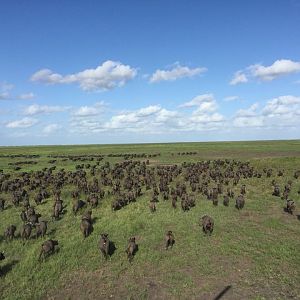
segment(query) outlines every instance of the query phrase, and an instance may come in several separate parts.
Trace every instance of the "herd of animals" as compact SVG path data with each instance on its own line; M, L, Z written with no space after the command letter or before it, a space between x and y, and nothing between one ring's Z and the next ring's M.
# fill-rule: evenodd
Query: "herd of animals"
M286 202L285 211L292 215L295 209L295 202L290 197L293 180L289 180L283 188L277 183L277 177L285 176L285 170L264 169L258 171L248 162L235 160L221 159L169 165L151 165L148 160L128 160L128 157L141 158L149 158L145 155L127 155L119 155L126 160L113 164L106 162L101 162L104 156L91 156L85 157L75 156L57 156L50 162L53 164L57 163L56 158L75 161L90 161L90 163L76 165L73 171L62 169L57 170L56 165L36 171L24 172L5 172L0 169L0 213L14 205L19 212L22 225L17 235L17 226L13 224L6 224L3 242L8 242L16 238L21 238L23 243L32 237L39 238L46 238L50 217L54 223L65 216L65 208L72 205L72 213L75 217L81 212L80 229L85 239L93 232L93 223L92 212L103 200L108 195L112 196L111 209L116 211L139 199L146 191L151 195L149 205L150 212L155 213L158 201L169 201L172 208L176 209L179 205L184 213L196 205L200 195L211 201L213 206L217 206L221 197L224 206L229 206L230 201L235 201L235 207L239 210L244 208L247 191L246 184L239 184L242 178L244 183L247 179L265 177L270 179L274 197L279 197ZM55 252L55 247L60 243L56 240L50 239L42 243L38 260L44 259ZM106 260L110 256L113 243L109 238L107 233L101 233L99 243L99 249ZM199 222L205 235L211 235L214 228L214 219L208 215L201 216ZM127 258L131 262L138 249L135 237L131 236L126 249ZM52 202L52 209L49 213L47 222L38 211L41 204L48 201ZM176 241L173 232L168 230L165 236L165 250L171 249ZM72 204L61 198L62 190L68 187L71 191ZM296 170L292 176L296 180L300 177L300 170ZM5 260L5 254L0 251L0 260ZM238 195L233 191L239 189Z

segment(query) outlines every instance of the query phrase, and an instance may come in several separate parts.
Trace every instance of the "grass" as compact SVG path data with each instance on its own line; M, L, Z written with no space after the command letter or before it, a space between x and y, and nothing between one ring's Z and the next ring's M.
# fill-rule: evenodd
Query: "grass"
M80 214L75 218L72 212L71 185L63 189L62 198L67 206L67 212L60 221L50 222L48 238L56 238L59 242L59 251L39 264L37 260L42 240L31 239L23 245L19 238L9 243L1 239L3 231L10 224L16 224L19 230L21 224L19 216L21 208L11 207L0 213L0 250L6 253L7 259L1 262L2 272L0 283L0 299L37 299L51 297L59 299L80 298L147 299L151 298L166 299L212 299L227 286L233 286L226 295L230 299L273 299L300 298L300 223L296 216L287 215L283 210L284 202L278 198L272 196L271 182L274 177L282 188L288 180L293 179L291 198L296 201L296 214L299 214L300 200L297 192L300 187L300 180L295 180L292 175L296 169L300 169L300 141L261 141L263 142L185 143L167 144L111 145L20 147L0 147L0 155L15 154L39 154L38 163L32 166L26 165L19 171L39 170L49 165L49 155L82 155L103 154L104 158L101 165L108 161L113 164L124 159L108 157L108 153L160 153L159 157L149 158L152 166L159 164L199 161L204 159L231 158L249 161L258 170L271 167L276 171L285 168L285 176L277 178L275 171L271 178L252 179L242 180L234 189L237 195L241 184L245 183L247 188L246 203L244 210L236 211L233 199L228 207L224 207L221 202L216 208L202 196L197 194L196 206L188 212L183 212L180 208L172 209L170 201L159 200L156 213L151 214L148 207L150 192L145 192L137 201L116 212L111 211L112 196L106 197L97 208L92 210L95 218L94 232L84 241L79 228ZM102 257L98 249L99 234L106 231L117 248L113 256L106 262ZM203 236L199 226L199 218L204 214L210 214L215 219L215 229L211 237ZM139 249L132 263L128 263L124 250L131 235L136 236ZM23 158L14 158L0 157L0 169L13 174L17 174L8 163L27 160ZM176 242L172 250L164 251L164 235L167 230L173 230ZM50 220L52 201L51 197L36 209L45 219ZM75 170L75 165L80 163L57 159L57 169ZM197 155L177 155L177 152L196 151ZM10 194L0 195L9 201Z

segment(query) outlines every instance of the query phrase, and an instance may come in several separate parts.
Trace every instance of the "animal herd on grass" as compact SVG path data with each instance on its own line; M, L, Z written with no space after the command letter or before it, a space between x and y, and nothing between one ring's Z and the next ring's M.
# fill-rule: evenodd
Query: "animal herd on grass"
M17 210L21 210L20 217L23 224L16 236L17 226L9 223L3 235L6 243L19 236L24 243L32 237L39 238L45 238L50 223L49 214L53 222L64 218L67 208L71 203L62 197L62 193L67 191L72 200L72 211L75 218L81 212L80 230L85 239L93 232L93 224L92 211L100 205L104 198L108 196L112 197L111 207L113 212L119 210L133 202L138 201L140 197L146 193L150 194L149 210L154 214L157 210L157 203L161 201L170 202L171 209L177 209L179 201L183 212L189 211L204 197L211 202L214 206L218 205L221 196L225 207L229 206L231 199L235 199L235 207L239 210L244 208L247 191L245 182L252 178L272 178L273 196L278 197L286 201L285 211L293 215L295 208L295 202L289 198L293 183L291 179L287 182L282 193L276 178L284 176L284 170L275 171L271 168L260 170L253 167L249 162L225 159L211 160L195 162L185 162L181 164L157 165L150 165L149 160L124 160L113 165L108 162L100 163L103 157L96 156L95 164L77 164L74 171L68 171L64 169L57 170L56 166L47 167L37 171L23 172L5 172L0 169L0 211L9 210L12 204ZM99 243L99 249L106 260L111 254L111 247L114 243L110 241L108 233L101 233ZM42 243L38 259L40 260L55 252L55 247L60 243L56 240L50 239ZM214 228L214 219L207 214L200 218L199 224L206 235L211 235ZM127 258L131 262L138 249L136 239L133 235L129 240L126 249ZM42 215L37 212L41 204L53 201L51 212L49 211L48 220L41 220ZM175 243L175 238L173 232L169 230L165 236L165 250L171 248ZM67 156L63 160L79 161L80 157ZM300 176L300 171L296 170L292 176L296 181ZM4 252L0 252L0 260L5 258ZM58 164L58 160L52 160L52 164ZM82 157L83 162L88 158ZM234 195L238 189L238 196ZM10 201L11 205L5 205ZM243 184L239 185L242 180Z

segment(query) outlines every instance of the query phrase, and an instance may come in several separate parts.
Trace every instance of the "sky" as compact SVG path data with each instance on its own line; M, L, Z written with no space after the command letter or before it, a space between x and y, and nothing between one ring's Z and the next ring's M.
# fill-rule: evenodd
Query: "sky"
M91 144L208 141L256 140L267 139L300 139L300 0L254 0L250 1L228 0L191 0L185 1L171 0L82 1L72 0L32 1L20 1L0 0L0 145Z

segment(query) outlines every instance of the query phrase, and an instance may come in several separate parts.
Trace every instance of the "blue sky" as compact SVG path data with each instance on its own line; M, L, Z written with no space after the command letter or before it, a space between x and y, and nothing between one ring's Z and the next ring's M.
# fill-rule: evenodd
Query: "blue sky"
M0 14L0 145L57 144L113 143L273 139L300 138L300 0L232 1L131 1L1 1Z

